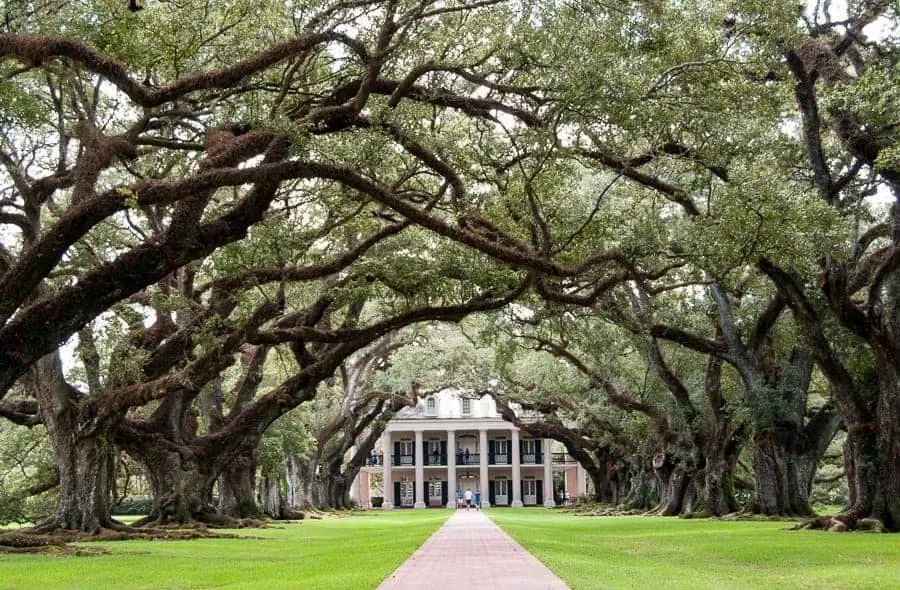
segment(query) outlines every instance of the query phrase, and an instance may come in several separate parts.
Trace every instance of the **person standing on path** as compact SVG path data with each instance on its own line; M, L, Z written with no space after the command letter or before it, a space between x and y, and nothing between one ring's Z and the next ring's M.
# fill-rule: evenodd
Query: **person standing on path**
M480 490L476 489L474 493L474 502L476 507L476 511L481 509L481 494Z
M465 496L466 510L468 511L470 508L472 504L472 492L469 488L465 492Z

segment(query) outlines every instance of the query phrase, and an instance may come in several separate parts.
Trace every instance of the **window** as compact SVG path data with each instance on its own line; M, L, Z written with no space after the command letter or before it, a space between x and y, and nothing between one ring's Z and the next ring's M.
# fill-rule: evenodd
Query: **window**
M537 463L537 453L538 445L536 439L522 439L522 455L521 459L522 463L531 464Z
M508 453L509 451L509 441L505 439L497 439L494 444L494 460L495 464L509 464L510 462Z
M441 440L427 440L425 462L426 465L443 465L441 449Z
M395 464L396 465L413 465L414 453L414 441L406 439L399 441L399 457Z
M495 480L495 495L500 496L508 496L508 486L509 482L506 480Z
M431 416L436 416L436 400L433 396L426 399L426 415Z
M536 481L532 479L527 479L522 482L523 486L522 490L523 492L523 496L529 497L536 496Z
M471 415L472 411L472 400L469 398L464 398L461 400L462 408L462 415Z
M436 481L428 481L428 494L429 498L435 498L440 499L442 496L442 484L440 480Z

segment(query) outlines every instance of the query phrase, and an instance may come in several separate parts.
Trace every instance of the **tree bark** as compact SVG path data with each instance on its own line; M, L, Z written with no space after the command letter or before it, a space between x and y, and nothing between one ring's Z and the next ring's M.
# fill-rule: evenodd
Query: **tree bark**
M281 490L281 486L279 481L280 477L273 474L264 472L261 477L259 485L260 507L263 513L272 518L277 519L282 518L283 513L287 507Z
M738 511L739 506L734 494L734 473L744 440L740 432L734 433L722 443L723 434L722 429L716 429L704 449L703 463L697 483L700 497L704 507L711 515L720 516Z
M300 504L301 489L302 483L299 476L301 466L295 457L292 455L285 458L285 478L287 486L287 505L293 508L297 508Z
M209 522L216 512L211 504L210 488L199 468L196 458L183 457L181 453L156 446L139 453L129 452L143 467L148 478L153 498L153 506L149 515L135 526L166 524L190 524L196 522Z
M796 516L810 516L813 512L808 500L812 485L804 485L810 470L814 475L816 463L812 464L808 457L791 449L779 439L780 433L774 429L756 431L751 439L752 455L755 478L755 487L749 508L751 512L769 515Z
M895 345L892 350L885 347L876 352L876 365L880 386L880 394L877 407L878 417L877 429L878 439L876 447L879 467L878 492L875 496L872 516L881 520L888 530L900 530L900 365L900 356L891 353L900 352Z
M651 462L639 458L633 465L630 471L630 490L622 505L623 509L649 511L660 505L660 493L657 481L653 473Z
M673 516L684 513L692 515L691 495L690 491L694 477L693 471L682 458L672 453L661 452L655 455L652 463L659 491L659 504L650 512L662 516Z
M242 518L260 514L255 495L256 483L256 463L251 453L243 453L232 460L223 470L218 479L219 491L218 513L221 515Z
M108 427L102 423L95 423L94 407L88 403L77 404L78 393L64 380L59 353L54 353L41 358L32 371L26 385L38 401L41 417L55 452L59 473L59 493L55 512L47 521L35 527L34 532L46 532L60 529L93 533L105 528L114 528L118 526L110 516L109 501L111 475L115 452L107 437Z

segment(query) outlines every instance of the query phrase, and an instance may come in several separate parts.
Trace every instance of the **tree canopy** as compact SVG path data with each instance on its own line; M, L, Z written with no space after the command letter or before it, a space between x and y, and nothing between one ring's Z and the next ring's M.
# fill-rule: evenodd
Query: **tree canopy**
M29 463L16 478L0 480L0 513L52 488L57 508L35 531L121 529L109 510L123 460L140 469L153 501L145 526L195 522L221 524L254 513L258 468L265 475L265 513L283 517L299 506L348 506L347 489L392 413L427 390L452 387L495 396L504 416L526 431L558 440L589 470L597 499L662 514L751 512L810 517L817 470L839 436L848 488L845 511L814 526L900 529L900 153L896 2L761 2L372 0L292 2L11 2L0 26L0 396L2 461ZM288 491L273 483L285 465L297 476Z

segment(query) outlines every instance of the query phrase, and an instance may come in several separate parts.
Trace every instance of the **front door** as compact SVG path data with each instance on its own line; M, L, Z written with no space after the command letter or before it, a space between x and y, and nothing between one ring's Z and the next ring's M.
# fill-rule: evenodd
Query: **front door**
M457 491L458 490L463 493L463 498L467 489L472 492L473 504L476 490L479 490L479 477L472 475L462 475L458 477Z
M415 483L411 481L400 481L400 507L412 507L414 504L414 497Z
M442 481L430 481L428 484L428 506L442 506L443 490Z

